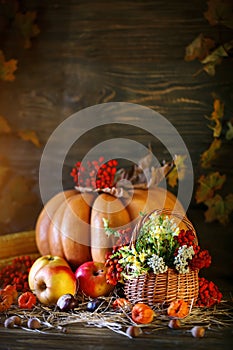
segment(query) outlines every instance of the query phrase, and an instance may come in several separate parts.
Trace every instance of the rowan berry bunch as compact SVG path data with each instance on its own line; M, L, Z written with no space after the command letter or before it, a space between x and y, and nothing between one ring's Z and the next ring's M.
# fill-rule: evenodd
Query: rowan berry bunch
M105 265L107 268L106 278L108 283L114 285L115 285L122 280L122 274L123 268L119 262L119 260L123 257L118 252L119 249L123 246L129 244L132 232L132 230L129 226L128 228L120 230L117 231L117 233L113 230L109 229L111 233L117 234L118 238L115 245L113 247L112 252L108 252L106 255Z
M0 271L0 288L4 288L8 285L14 285L16 288L18 292L25 292L30 290L28 283L28 274L31 267L34 261L30 256L22 256L14 259L11 264L8 265L3 267Z
M98 160L88 161L85 163L78 161L73 168L70 175L72 176L74 181L77 186L84 187L90 187L94 189L109 188L113 187L115 183L114 182L116 172L118 163L115 159L104 162L104 157L100 157Z
M208 268L211 264L211 260L212 260L210 255L208 251L209 250L201 250L199 246L197 247L199 248L198 250L192 259L189 263L190 268L193 269L199 269L199 270L203 268Z
M178 243L179 246L187 245L187 247L192 246L194 247L194 252L197 246L195 243L196 238L195 233L191 230L186 230L182 229L181 231L180 229L179 235L174 237L174 238Z
M222 294L219 290L217 286L211 281L209 281L203 277L199 277L199 293L196 305L200 307L210 307L217 303L221 303L220 302L222 298Z
M175 237L175 239L178 243L180 247L181 246L185 245L188 247L192 246L195 254L189 262L189 267L192 269L200 269L209 267L211 263L211 257L208 251L209 250L201 250L201 249L199 245L195 243L196 239L195 233L191 230L186 230L186 232L183 228L179 233L179 235Z
M115 286L119 282L120 282L122 278L121 274L123 270L123 269L119 261L121 257L121 256L114 257L113 258L112 253L109 253L106 258L105 266L107 267L106 277L107 283L111 284Z

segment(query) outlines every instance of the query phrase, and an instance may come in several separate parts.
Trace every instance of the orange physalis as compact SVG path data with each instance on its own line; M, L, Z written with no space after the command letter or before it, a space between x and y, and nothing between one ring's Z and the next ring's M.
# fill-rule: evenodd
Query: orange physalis
M29 292L24 292L18 299L18 306L21 308L26 309L30 309L34 307L36 305L36 301L37 301L36 297L33 293Z
M169 317L179 318L183 318L187 316L189 312L189 309L188 304L185 300L181 299L177 299L170 303L170 304L167 310L167 313Z
M112 305L114 309L122 309L128 311L126 310L130 310L132 309L132 305L127 299L123 298L118 298L115 300L114 301Z
M152 322L155 314L153 310L147 305L143 303L138 303L134 305L132 309L132 317L133 321L139 324L148 324Z

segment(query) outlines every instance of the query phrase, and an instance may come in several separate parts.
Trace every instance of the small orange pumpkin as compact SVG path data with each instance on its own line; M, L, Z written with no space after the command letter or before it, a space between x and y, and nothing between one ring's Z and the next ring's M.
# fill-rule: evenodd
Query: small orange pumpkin
M188 304L185 300L181 299L178 299L170 303L169 308L168 306L167 312L168 316L174 318L183 318L187 316L189 312L189 309Z
M134 305L132 309L132 317L133 321L139 324L148 324L152 322L155 314L153 310L147 305L143 303L138 303Z

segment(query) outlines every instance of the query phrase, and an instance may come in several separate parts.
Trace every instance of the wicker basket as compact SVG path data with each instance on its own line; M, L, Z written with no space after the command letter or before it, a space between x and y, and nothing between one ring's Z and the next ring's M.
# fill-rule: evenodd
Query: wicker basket
M156 274L152 273L141 275L135 278L130 278L125 281L124 291L127 298L133 304L140 302L148 304L149 306L153 306L158 303L164 304L168 304L174 300L179 299L185 300L191 306L197 300L199 288L198 279L198 270L191 270L189 273L183 274L178 273L175 269L170 268L164 273ZM163 214L173 218L178 222L182 222L186 227L194 232L196 237L196 245L198 243L195 229L187 217L177 212L173 212L169 209L164 209L162 210L154 210L153 213L155 212L159 215ZM141 227L149 217L152 211L141 219L135 227L132 236L130 244L132 246L135 244L137 236Z

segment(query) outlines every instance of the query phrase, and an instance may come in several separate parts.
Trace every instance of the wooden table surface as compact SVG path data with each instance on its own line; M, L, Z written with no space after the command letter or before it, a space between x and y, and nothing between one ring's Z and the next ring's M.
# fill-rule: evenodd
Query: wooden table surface
M14 27L0 27L1 48L8 58L14 57L18 59L19 65L15 82L9 83L0 81L0 113L17 129L25 128L35 130L43 147L56 127L73 113L95 104L120 101L140 104L158 111L172 123L181 135L189 151L193 164L196 180L200 174L199 159L200 155L210 144L212 137L205 117L211 114L213 107L213 97L218 96L224 101L227 118L232 117L232 94L233 78L232 59L225 59L217 68L215 76L211 77L204 72L194 75L201 67L199 61L184 62L185 48L200 32L218 38L217 27L211 27L202 15L208 5L202 0L166 0L141 1L129 0L98 0L53 0L45 2L34 0L25 2L25 8L37 11L37 22L40 28L40 34L32 40L32 47L28 50L24 50L18 36L14 32ZM147 334L140 338L132 340L105 329L78 327L65 334L40 334L17 329L11 330L6 329L0 325L0 349L73 349L77 348L94 349L154 349L158 348L171 349L232 349L233 337L232 328L222 330L216 333L209 332L204 339L193 339L190 334L168 330L157 334ZM31 190L39 197L34 204L25 204L25 210L15 217L14 221L0 223L0 234L33 229L41 204L39 192L39 164L43 148L37 148L13 136L3 135L0 139L0 156L5 156L14 167L16 173L24 176L33 183ZM218 223L206 224L204 220L203 207L197 207L193 199L188 213L196 228L201 244L210 251L213 259L212 266L204 274L218 283L225 296L231 298L233 287L233 270L232 249L233 243L232 224L224 227ZM69 174L71 166L104 138L113 137L129 137L147 146L151 140L151 135L143 130L125 126L123 130L110 124L101 130L95 129L84 135L70 152L64 163L64 187L69 188L73 185ZM213 165L232 180L232 143L225 143L221 156ZM155 143L151 145L166 159L168 152ZM225 193L232 191L232 183L227 181ZM223 35L229 36L233 33L223 29Z
M0 327L0 349L2 350L15 349L13 350L32 349L54 349L65 349L70 350L75 349L100 350L104 349L108 350L111 349L116 350L124 348L131 349L178 349L193 349L197 350L218 349L231 350L233 342L233 329L224 330L216 334L209 334L204 338L193 338L190 334L181 332L179 331L161 332L149 335L143 335L143 337L131 339L108 330L104 329L86 328L80 327L71 334L42 334L34 333L18 330L2 330Z

